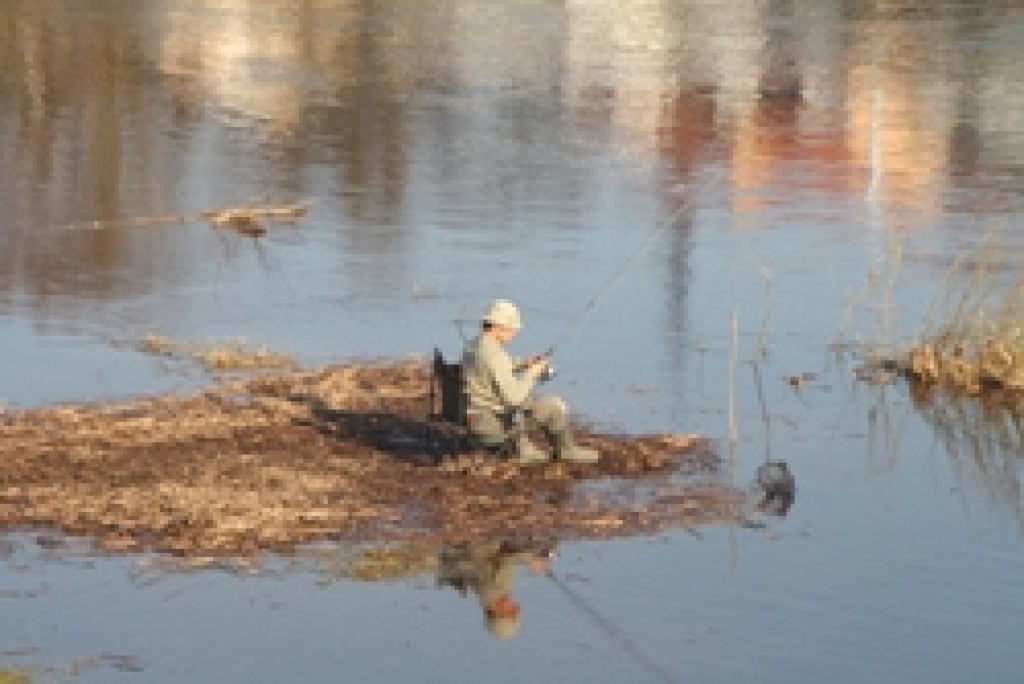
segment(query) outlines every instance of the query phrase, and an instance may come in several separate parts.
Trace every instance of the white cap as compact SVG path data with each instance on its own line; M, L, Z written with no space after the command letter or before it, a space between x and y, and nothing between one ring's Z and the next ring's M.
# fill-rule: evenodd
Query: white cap
M519 312L516 306L510 302L505 300L495 300L484 315L482 320L487 323L507 328L520 329L522 326Z

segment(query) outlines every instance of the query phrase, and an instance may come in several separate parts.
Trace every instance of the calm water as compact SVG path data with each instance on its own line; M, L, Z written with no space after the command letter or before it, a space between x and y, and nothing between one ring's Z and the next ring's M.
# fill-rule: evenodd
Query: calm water
M831 343L909 338L956 254L999 226L1008 244L1024 243L1024 2L784 1L446 2L311 0L0 1L0 403L21 406L191 388L207 381L199 372L137 354L129 345L150 332L188 340L245 338L314 363L460 349L459 318L473 319L497 295L519 302L527 324L515 347L528 352L559 339L557 388L588 420L628 430L699 431L726 443L731 317L739 319L737 478L747 480L766 454L788 460L801 488L791 514L769 528L561 546L552 567L604 622L551 582L522 569L515 588L525 616L516 639L490 638L475 599L438 586L430 572L394 582L326 581L324 568L306 561L253 577L204 571L147 582L136 571L151 558L53 560L26 537L12 537L0 557L0 668L32 668L40 681L251 682L308 681L589 681L784 682L1017 682L1023 680L1024 537L1020 427L997 432L972 413L949 426L943 407L916 410L903 387L858 385ZM208 228L199 213L255 200L311 203L310 215L295 226L273 226L260 243ZM187 217L181 225L131 226L131 219L170 214ZM133 655L142 671L126 671L105 655ZM815 375L796 391L783 378L801 372ZM580 327L581 311L611 283Z

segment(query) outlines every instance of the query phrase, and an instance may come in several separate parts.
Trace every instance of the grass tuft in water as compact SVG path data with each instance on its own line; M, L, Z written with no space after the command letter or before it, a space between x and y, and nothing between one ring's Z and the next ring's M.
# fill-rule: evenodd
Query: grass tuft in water
M32 680L28 674L24 672L13 670L0 670L0 684L31 684Z
M1024 391L1024 265L1021 251L986 241L954 263L929 309L921 339L898 362L900 368L914 380L976 395L993 390L1017 392Z
M247 372L266 370L291 370L297 368L298 364L293 356L271 351L264 347L253 347L248 345L244 339L226 342L190 343L175 341L161 335L149 334L140 341L138 348L145 353L191 361L208 371L220 373Z

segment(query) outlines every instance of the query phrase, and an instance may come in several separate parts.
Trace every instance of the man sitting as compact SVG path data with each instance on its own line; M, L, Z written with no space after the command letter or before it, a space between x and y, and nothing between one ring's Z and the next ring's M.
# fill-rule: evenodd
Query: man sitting
M467 423L474 438L485 444L500 444L514 421L516 411L522 411L526 419L542 428L551 443L554 459L591 464L599 460L598 451L575 444L568 423L568 412L565 403L556 396L533 398L531 394L538 379L549 364L543 355L531 356L523 363L509 356L504 347L521 329L520 314L514 304L504 300L496 300L483 316L479 335L466 345L461 359L467 396ZM524 429L516 441L516 457L523 464L541 463L551 459L552 455L538 448L529 440Z

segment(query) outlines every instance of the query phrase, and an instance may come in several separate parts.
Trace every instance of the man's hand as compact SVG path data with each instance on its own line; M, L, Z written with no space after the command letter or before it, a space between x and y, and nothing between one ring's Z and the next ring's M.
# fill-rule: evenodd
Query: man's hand
M535 370L538 372L543 371L549 364L547 356L542 354L536 354L527 358L525 365L528 370Z

